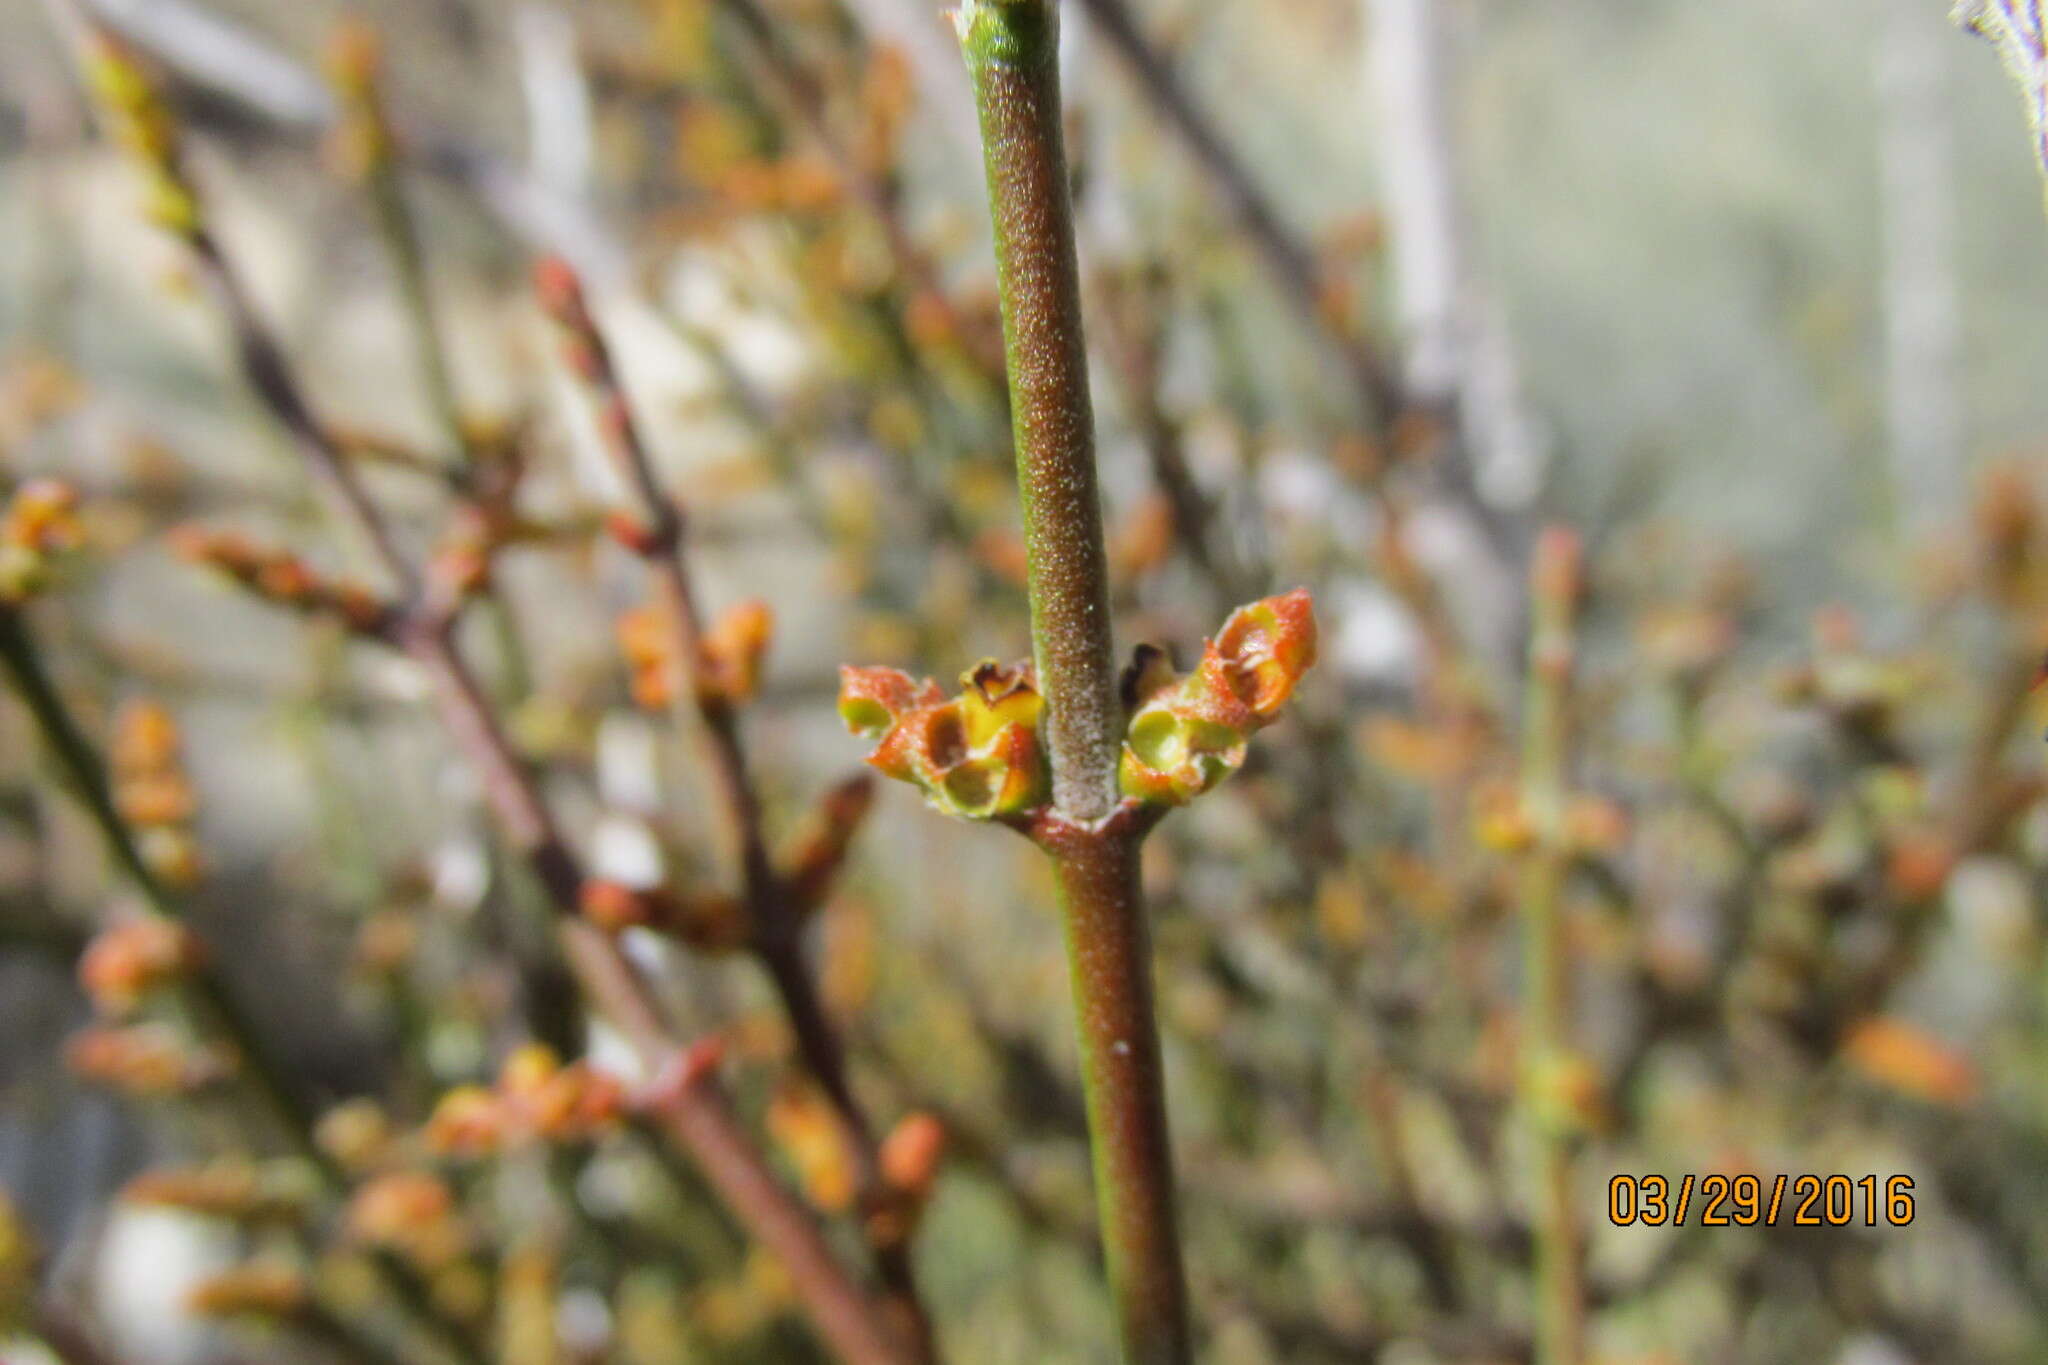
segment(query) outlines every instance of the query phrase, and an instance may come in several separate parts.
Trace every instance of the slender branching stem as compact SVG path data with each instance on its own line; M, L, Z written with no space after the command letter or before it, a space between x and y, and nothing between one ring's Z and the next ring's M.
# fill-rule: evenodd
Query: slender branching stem
M620 1029L649 1069L667 1065L678 1052L647 981L609 938L577 916L584 879L581 864L541 793L537 778L515 749L453 636L457 603L418 573L339 440L314 414L293 371L226 256L208 230L196 192L184 174L177 142L143 76L118 51L104 49L80 52L85 63L115 63L114 116L149 123L136 149L143 168L176 212L168 225L189 249L202 286L227 321L240 371L262 407L282 429L338 517L359 537L397 593L399 619L389 638L426 674L452 740L478 771L487 804L509 843L528 863L559 914L558 936L565 959L597 1011ZM763 1156L735 1130L726 1144L707 1149L705 1134L717 1132L716 1115L691 1123L705 1090L699 1086L677 1096L664 1126L772 1255L801 1260L791 1279L825 1342L845 1360L863 1365L903 1365L909 1358L881 1307L833 1257L811 1255L790 1230L823 1244L807 1210L775 1180ZM67 33L92 42L93 32L58 0ZM744 1166L745 1184L731 1176Z
M1580 546L1572 533L1552 528L1539 540L1532 576L1533 623L1526 694L1522 800L1531 840L1523 871L1524 986L1521 1067L1532 1157L1537 1294L1537 1365L1579 1365L1584 1359L1584 1300L1579 1229L1572 1196L1573 1140L1565 1093L1570 1054L1568 960L1561 919L1561 900L1569 864L1565 825L1568 712L1580 567Z
M19 608L0 606L0 665L66 781L84 805L114 860L153 914L182 922L188 916L185 904L148 865L132 829L116 805L104 761L50 678ZM313 1116L290 1085L265 1031L213 970L202 967L189 976L184 989L206 1026L229 1044L237 1057L238 1074L272 1118L294 1153L310 1164L331 1196L345 1197L351 1185L347 1175L315 1141ZM388 1288L425 1330L458 1359L474 1363L483 1360L482 1350L463 1328L436 1308L426 1287L410 1267L394 1260L378 1262Z
M1023 512L1036 669L1045 704L1054 804L1053 831L1041 839L1056 864L1081 1050L1103 1242L1126 1360L1135 1365L1174 1365L1192 1358L1139 863L1143 823L1116 819L1123 716L1116 696L1107 571L1057 68L1058 7L1054 0L967 0L957 19L976 91L993 215L1019 485Z
M768 856L761 810L734 702L702 675L704 626L686 550L686 520L673 499L666 496L605 342L591 317L579 283L564 263L544 261L535 274L544 305L562 330L570 361L591 395L608 455L632 500L637 524L625 539L645 562L670 621L674 650L671 690L678 706L694 710L706 737L713 783L737 851L752 948L784 1007L801 1059L839 1115L854 1162L865 1205L882 1198L873 1128L851 1085L842 1047L802 950L803 913ZM936 1357L929 1320L917 1291L910 1259L900 1238L880 1235L868 1239L893 1308L924 1360ZM868 1218L865 1227L881 1233L890 1220Z

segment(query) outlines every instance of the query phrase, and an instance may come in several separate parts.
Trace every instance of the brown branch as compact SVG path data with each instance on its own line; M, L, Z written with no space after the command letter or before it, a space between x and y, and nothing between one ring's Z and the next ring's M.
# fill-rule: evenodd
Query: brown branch
M856 1165L864 1213L877 1214L890 1196L879 1178L873 1125L852 1090L839 1037L825 1010L801 943L805 916L789 882L772 866L766 848L761 808L748 764L734 700L703 672L704 629L685 551L685 519L663 490L604 339L589 311L580 283L568 263L551 257L535 268L536 293L560 332L567 361L593 401L607 454L634 501L635 523L620 528L620 540L643 560L656 585L672 627L671 694L677 705L693 708L708 740L712 779L737 851L752 951L768 976L789 1020L804 1066L826 1094L838 1115ZM918 1294L906 1247L887 1229L898 1220L867 1216L861 1222L892 1303L926 1359L934 1355L929 1319Z
M478 770L487 804L516 851L528 862L562 916L562 952L592 1001L631 1039L644 1064L657 1069L673 1058L677 1046L664 1028L650 988L613 942L576 917L583 879L581 865L452 638L458 602L412 567L339 440L314 417L289 364L206 225L198 198L183 169L174 128L140 68L110 40L98 35L80 57L108 114L157 190L159 220L189 246L202 283L229 325L239 368L262 407L283 430L336 514L360 536L401 597L395 643L427 673L453 740ZM744 1168L752 1176L735 1214L769 1247L793 1248L788 1228L808 1223L810 1214L774 1180L764 1159L710 1114L697 1116L700 1091L679 1096L676 1109L690 1121L671 1122L670 1131L699 1164L728 1173ZM846 1361L880 1365L906 1360L895 1335L863 1288L828 1256L807 1260L799 1287L820 1334Z

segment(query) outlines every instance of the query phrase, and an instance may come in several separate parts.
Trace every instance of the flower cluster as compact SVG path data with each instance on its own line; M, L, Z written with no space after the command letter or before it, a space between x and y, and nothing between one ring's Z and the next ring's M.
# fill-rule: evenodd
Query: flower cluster
M437 1269L456 1261L469 1247L470 1237L453 1190L439 1177L423 1171L399 1170L379 1175L362 1184L352 1196L345 1214L346 1231L353 1240L363 1245L397 1252L424 1268Z
M1250 735L1275 720L1303 674L1317 659L1317 631L1309 593L1300 589L1239 608L1229 617L1193 672L1177 679L1158 654L1143 652L1127 683L1131 713L1118 775L1123 793L1151 805L1180 806L1210 789L1242 764Z
M699 641L693 672L701 703L735 705L753 697L759 688L761 665L773 636L774 612L764 601L746 600L728 609ZM676 671L678 647L670 613L650 604L624 613L617 622L618 642L629 666L632 697L643 709L661 710L674 702L671 680Z
M201 232L200 205L183 171L179 126L143 66L141 58L122 41L104 30L94 29L84 37L83 71L108 132L143 172L147 189L146 213L158 225L190 240Z
M180 729L168 710L155 701L139 700L125 705L117 715L110 750L114 801L121 816L134 831L139 852L153 874L171 887L186 888L196 884L205 869L193 824L197 811L197 796L182 759ZM122 926L131 947L140 947L153 937L165 944L177 931L173 925Z
M949 700L930 679L918 682L895 669L844 667L841 675L840 714L852 733L879 741L868 761L884 774L919 786L936 809L976 820L1023 818L1050 801L1050 769L1040 730L1045 707L1028 664L1007 667L987 659L962 676L963 692Z
M397 151L393 134L382 108L381 91L383 60L382 42L374 29L359 21L345 23L333 36L324 55L324 68L340 105L341 116L333 134L332 153L347 175L360 181L389 169Z
M624 1092L617 1081L579 1062L564 1066L550 1048L532 1044L513 1053L502 1066L496 1087L462 1086L443 1094L427 1126L427 1144L439 1152L461 1156L483 1156L524 1137L552 1143L588 1140L615 1127L624 1112Z
M183 924L158 916L144 916L113 925L94 937L79 961L78 976L82 988L100 1016L117 1020L133 1015L148 997L164 987L180 983L205 964L206 956L200 941Z
M253 1262L200 1279L187 1293L186 1306L197 1317L219 1321L248 1320L270 1324L282 1324L302 1317L312 1305L312 1288L304 1274L293 1266L274 1262Z
M1250 735L1275 720L1304 672L1316 661L1317 633L1309 593L1299 590L1244 606L1230 616L1193 673L1177 677L1161 650L1142 646L1124 684L1129 719L1118 776L1124 796L1148 807L1178 806L1205 792L1242 764ZM1044 704L1028 664L1008 667L987 660L962 677L963 692L949 700L931 680L917 681L894 668L843 667L839 712L852 733L878 742L869 762L884 773L921 787L935 808L971 819L1025 820L1050 801L1050 774L1043 736Z
M66 1060L72 1071L85 1079L134 1096L165 1097L190 1094L216 1086L231 1078L239 1068L235 1055L223 1048L193 1044L181 1030L160 1021L121 1026L94 1026L73 1035L66 1049Z
M292 1161L259 1162L227 1157L204 1165L155 1169L136 1176L122 1191L123 1201L135 1205L175 1209L241 1224L299 1224L317 1205L318 1190L306 1165Z
M0 604L22 602L46 586L52 570L61 557L82 547L86 536L78 514L77 494L67 485L54 480L38 479L26 482L16 489L0 513Z
M239 535L186 525L172 532L171 547L181 558L216 569L264 599L312 615L331 615L355 632L379 636L391 628L396 610L372 591L359 584L323 577L291 552L260 546Z

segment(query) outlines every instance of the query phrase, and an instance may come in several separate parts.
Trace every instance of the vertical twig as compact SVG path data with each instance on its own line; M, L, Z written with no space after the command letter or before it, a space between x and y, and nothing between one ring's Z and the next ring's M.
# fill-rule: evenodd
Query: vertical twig
M1566 765L1570 679L1574 661L1575 610L1580 589L1581 549L1575 534L1553 527L1540 537L1532 570L1533 617L1526 699L1522 802L1531 840L1523 871L1522 904L1525 960L1521 1068L1524 1107L1533 1151L1537 1293L1537 1365L1579 1365L1584 1358L1584 1300L1577 1219L1572 1198L1572 1144L1563 1096L1569 1064L1568 959L1561 920L1561 900L1570 857L1565 840Z
M852 1090L841 1043L824 1007L801 943L804 917L768 857L761 812L733 700L701 676L704 631L687 558L684 516L663 490L602 335L592 319L578 279L566 262L549 258L535 269L536 288L545 309L560 328L569 362L599 408L596 420L609 456L634 505L635 522L624 539L647 566L671 622L675 657L671 687L676 706L693 708L709 741L711 776L736 846L753 951L771 981L791 1025L802 1061L840 1115L866 1205L881 1198L873 1126ZM929 1319L918 1294L908 1252L900 1238L875 1235L868 1242L893 1303L924 1359L934 1356ZM889 1220L866 1218L867 1231L881 1233Z
M1115 818L1122 719L1114 682L1108 584L1058 81L1056 0L968 0L956 18L975 85L993 216L1019 483L1022 498L1036 669L1046 706L1054 805L1052 829L1042 840L1055 862L1071 973L1103 1239L1126 1359L1134 1365L1180 1365L1192 1356L1158 1035L1153 1013L1149 942L1139 876L1140 825Z

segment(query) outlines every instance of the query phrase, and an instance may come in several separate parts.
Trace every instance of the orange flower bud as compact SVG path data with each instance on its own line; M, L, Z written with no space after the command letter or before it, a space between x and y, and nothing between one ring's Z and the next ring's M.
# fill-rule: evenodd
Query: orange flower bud
M393 1155L394 1137L390 1121L382 1109L373 1099L360 1098L342 1103L324 1113L315 1126L314 1139L320 1150L350 1172L363 1172L381 1164Z
M594 878L585 880L579 892L579 911L597 927L615 934L629 927L645 926L654 919L652 894L615 881Z
M1957 862L1956 852L1945 838L1930 833L1904 835L1890 847L1886 863L1886 881L1899 896L1908 901L1927 901L1940 894Z
M1534 844L1534 829L1525 809L1520 789L1514 782L1496 780L1481 784L1473 790L1473 837L1480 846L1496 853L1517 854L1527 851Z
M0 518L0 542L46 555L63 553L81 548L85 542L84 527L77 514L79 502L75 489L54 479L39 478L26 481L15 490Z
M1853 1026L1844 1037L1841 1054L1848 1065L1870 1079L1907 1096L1934 1104L1961 1107L1976 1098L1982 1082L1976 1067L1966 1056L1907 1022L1889 1017L1872 1017Z
M204 964L206 956L203 946L187 927L168 919L153 916L133 919L104 930L93 939L79 961L78 976L81 986L98 1011L111 1018L132 1013L150 993L181 981Z
M302 1314L311 1302L311 1290L302 1274L290 1266L250 1264L200 1280L187 1294L186 1307L197 1317L217 1319L253 1319L283 1323Z
M707 696L735 703L750 699L758 689L761 663L772 637L774 618L770 606L759 600L749 600L731 607L700 641L699 687Z
M137 826L181 825L190 821L196 813L196 796L189 781L182 773L171 771L125 778L118 783L114 792L117 808L124 819Z
M943 1124L935 1116L920 1112L907 1115L895 1125L878 1151L878 1167L883 1180L893 1188L919 1200L927 1197L934 1182L947 1144L947 1135Z
M1040 734L1044 707L1027 663L1008 668L988 659L962 677L963 693L948 702L929 680L919 684L894 669L841 668L840 715L856 734L881 736L868 762L885 774L921 787L934 808L970 819L1019 818L1048 802L1050 789L1049 769Z
M1250 734L1275 720L1301 677L1315 661L1319 641L1309 593L1300 589L1237 609L1205 651L1195 671L1176 682L1157 686L1130 718L1119 775L1124 793L1152 804L1181 805L1206 791L1242 765Z
M53 480L37 479L21 485L0 514L0 602L20 602L47 586L57 559L83 546L85 539L83 526L76 515L77 496L69 487Z
M144 699L122 705L115 718L109 758L115 767L124 771L149 772L176 767L180 758L181 737L177 723L167 708L155 701Z
M778 1090L770 1102L763 1119L770 1136L794 1166L808 1198L821 1212L840 1213L851 1207L856 1188L856 1175L843 1126L827 1100L807 1085L789 1084Z
M130 1180L120 1197L130 1204L180 1209L205 1216L245 1223L294 1223L303 1220L312 1209L317 1194L306 1182L302 1168L286 1163L263 1167L249 1161L231 1158L203 1166L170 1168L147 1171Z
M497 1149L504 1135L504 1115L498 1098L482 1086L468 1085L453 1089L441 1095L425 1128L425 1140L431 1151L452 1156L473 1157L489 1154Z
M344 1216L349 1234L361 1243L397 1250L428 1267L444 1265L461 1254L466 1239L457 1217L455 1197L446 1183L436 1176L420 1171L395 1171L374 1177L355 1192Z
M75 1034L67 1046L66 1059L72 1070L84 1078L134 1095L158 1097L189 1094L228 1079L236 1069L233 1057L225 1052L195 1049L167 1024L147 1024L121 1027L92 1027Z

